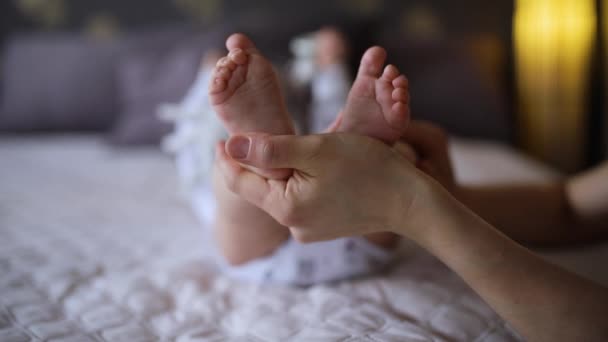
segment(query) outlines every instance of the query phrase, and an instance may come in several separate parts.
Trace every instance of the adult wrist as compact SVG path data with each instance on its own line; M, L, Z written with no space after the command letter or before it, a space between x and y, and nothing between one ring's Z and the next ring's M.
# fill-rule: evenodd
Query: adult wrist
M403 180L393 189L397 194L392 198L398 198L396 206L391 206L392 211L390 226L392 232L410 239L416 242L423 239L427 232L429 227L435 225L438 218L443 214L441 207L446 199L442 197L450 196L448 192L444 189L434 180L418 170L406 170L406 173L399 179ZM411 174L415 171L415 175Z

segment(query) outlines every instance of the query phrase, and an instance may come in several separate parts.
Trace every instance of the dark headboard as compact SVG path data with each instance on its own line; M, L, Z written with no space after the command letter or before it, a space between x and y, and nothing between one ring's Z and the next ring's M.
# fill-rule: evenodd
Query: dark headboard
M194 23L203 28L219 25L251 34L264 52L280 63L288 56L287 43L296 34L313 30L328 24L337 25L346 32L353 45L352 64L354 69L363 50L373 44L381 44L389 50L389 62L397 64L412 80L413 108L414 116L439 122L452 132L459 135L508 141L512 136L512 126L508 75L511 33L512 1L504 0L489 1L470 0L465 3L446 0L317 0L305 1L259 0L51 0L42 2L39 8L26 7L20 0L0 1L0 34L3 39L14 32L39 30L81 32L97 35L116 35L136 29L156 28L178 24Z

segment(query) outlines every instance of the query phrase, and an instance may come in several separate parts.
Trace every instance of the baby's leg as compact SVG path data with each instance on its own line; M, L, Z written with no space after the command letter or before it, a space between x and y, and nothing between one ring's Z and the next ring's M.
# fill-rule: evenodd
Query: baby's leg
M284 102L277 77L270 62L264 58L246 36L236 33L227 40L228 56L219 60L210 85L210 101L230 134L250 132L263 132L273 134L294 134L294 128ZM244 263L270 254L289 238L289 230L279 224L266 213L230 192L216 171L213 180L214 191L217 199L216 237L221 250L229 263L236 265ZM255 170L272 179L281 179L289 176L290 170Z
M238 265L269 255L289 238L289 230L278 223L268 214L239 197L228 190L221 175L215 166L213 172L213 189L216 201L215 224L214 234L219 247L226 261L232 265Z

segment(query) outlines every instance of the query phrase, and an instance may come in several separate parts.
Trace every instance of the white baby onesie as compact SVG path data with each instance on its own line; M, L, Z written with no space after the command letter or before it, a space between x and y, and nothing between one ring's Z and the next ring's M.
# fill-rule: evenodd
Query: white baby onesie
M202 67L194 83L181 103L177 105L164 104L160 109L161 118L175 122L175 131L163 140L163 150L175 154L177 171L183 187L190 192L202 184L206 184L211 176L211 171L214 160L214 149L217 142L228 137L227 133L209 102L208 89L213 69L208 67Z

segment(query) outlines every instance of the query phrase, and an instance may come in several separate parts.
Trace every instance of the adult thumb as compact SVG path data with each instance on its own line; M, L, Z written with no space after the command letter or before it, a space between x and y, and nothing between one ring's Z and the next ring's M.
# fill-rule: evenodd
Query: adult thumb
M313 156L318 155L320 151L320 143L323 138L320 136L297 136L291 135L277 136L273 136L265 134L252 133L232 136L226 143L226 153L233 159L242 164L264 169L279 169L290 168L303 170L311 167L310 163Z

